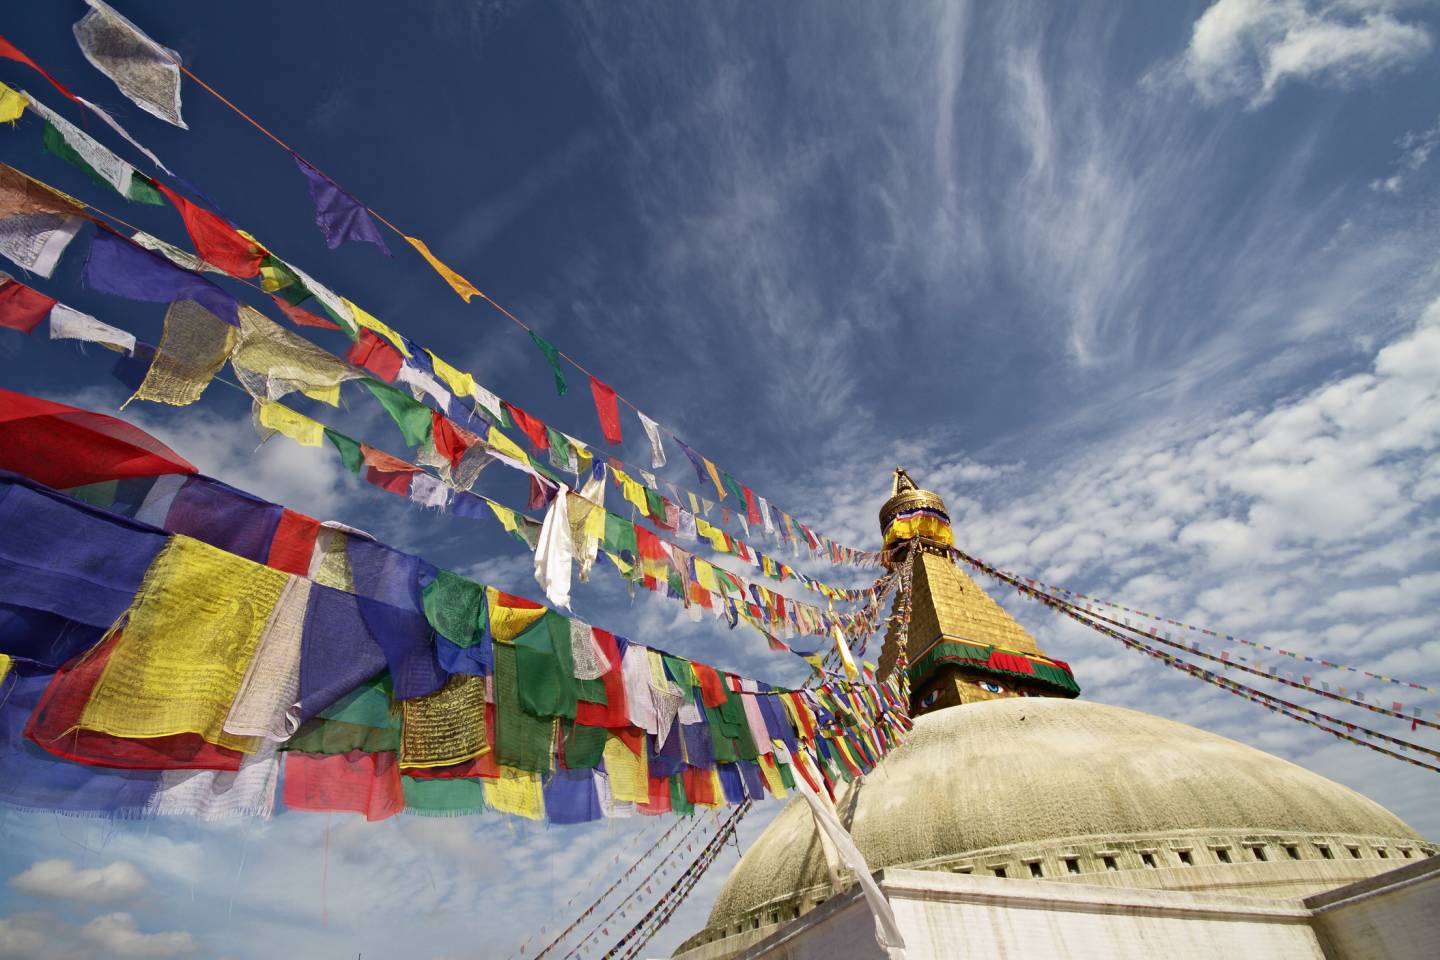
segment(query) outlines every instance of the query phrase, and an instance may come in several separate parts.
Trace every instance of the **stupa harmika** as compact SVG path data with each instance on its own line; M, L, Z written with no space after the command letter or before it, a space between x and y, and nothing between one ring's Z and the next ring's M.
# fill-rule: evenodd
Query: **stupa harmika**
M1324 949L1319 910L1307 901L1401 868L1424 873L1429 931L1440 957L1440 878L1434 846L1380 805L1342 785L1252 747L1177 722L1083 699L1067 664L1045 655L1032 636L951 561L951 523L942 500L896 469L892 495L879 511L888 564L916 549L907 655L915 728L908 743L838 798L837 813L886 890L905 931L910 956L1082 956L1218 956L1232 935L1245 956L1400 956L1405 953L1337 953ZM829 868L808 806L795 798L746 852L714 904L708 923L676 952L683 960L879 956L851 875ZM879 661L882 678L897 665L899 630L892 627ZM1078 936L1100 951L1075 949Z

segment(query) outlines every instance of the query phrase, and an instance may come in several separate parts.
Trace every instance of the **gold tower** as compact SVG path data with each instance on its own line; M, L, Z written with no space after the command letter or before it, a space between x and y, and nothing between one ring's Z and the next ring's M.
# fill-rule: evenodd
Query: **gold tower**
M934 492L918 488L903 468L896 468L891 495L879 513L886 567L893 568L914 554L907 653L912 716L966 703L1020 696L1077 697L1080 691L1067 664L1043 654L1032 636L955 564L951 556L953 533L943 500ZM899 652L899 625L890 626L880 658L880 677L885 678L893 671Z

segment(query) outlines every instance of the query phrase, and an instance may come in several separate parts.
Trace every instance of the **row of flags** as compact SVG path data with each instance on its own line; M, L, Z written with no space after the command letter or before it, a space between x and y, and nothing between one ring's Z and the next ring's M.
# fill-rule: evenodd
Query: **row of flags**
M633 409L649 441L652 470L668 463L661 436L668 436L693 464L700 487L709 486L721 507L772 533L770 510L767 502L593 375L518 317L492 300L438 259L421 239L404 234L383 218L379 218L418 251L427 262L467 302L478 295L526 331L551 370L558 395L564 396L570 388L560 361L566 360L588 376L599 425L608 444L617 445L624 441L618 405L622 402ZM181 72L188 73L177 56L100 0L88 0L92 8L75 27L76 37L88 60L143 110L185 129L180 110ZM103 177L125 197L142 202L158 202L162 194L179 209L202 260L237 278L252 278L261 273L269 252L250 236L209 211L153 181L124 172L124 183ZM217 92L216 96L289 152L306 182L315 210L317 224L332 250L345 242L368 242L390 254L370 208ZM85 165L127 171L130 166L49 110L41 107L49 131L54 118L62 123L54 127ZM874 566L878 556L832 540L784 514L785 527L798 526L811 553L838 565ZM38 70L69 98L95 112L94 105L77 97L16 48L0 37L0 53ZM352 339L359 334L354 323L342 315L336 318ZM329 309L337 305L312 289L317 299ZM19 97L36 103L27 93ZM145 154L165 169L147 150Z

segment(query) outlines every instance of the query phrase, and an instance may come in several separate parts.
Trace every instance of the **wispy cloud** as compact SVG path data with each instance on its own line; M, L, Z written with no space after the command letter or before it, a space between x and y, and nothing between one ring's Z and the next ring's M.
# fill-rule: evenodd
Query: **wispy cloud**
M1182 62L1183 72L1203 98L1213 101L1235 98L1246 99L1253 110L1270 102L1285 83L1298 82L1346 87L1369 81L1385 73L1414 63L1432 49L1433 39L1424 24L1399 20L1391 11L1409 5L1381 0L1351 0L1345 3L1313 3L1308 0L1217 0L1196 22L1191 40Z

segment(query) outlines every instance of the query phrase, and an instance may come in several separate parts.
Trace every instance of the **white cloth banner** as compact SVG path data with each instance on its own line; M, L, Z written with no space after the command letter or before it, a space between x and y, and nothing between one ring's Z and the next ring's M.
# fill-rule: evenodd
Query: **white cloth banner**
M797 769L794 779L796 788L808 803L817 826L832 842L845 866L854 872L875 919L875 934L877 942L891 960L905 960L905 943L890 904L874 880L863 856L844 827L837 818L832 807L820 798L804 776ZM774 747L777 760L794 765L795 761L783 743L776 740ZM801 762L806 762L802 751Z
M91 65L111 79L125 96L145 111L183 129L188 129L181 115L181 84L178 55L157 43L126 18L100 0L87 0L92 9L72 29L82 52Z
M135 335L106 324L87 314L82 313L58 302L52 309L50 315L50 339L70 339L97 343L128 355L133 353L136 343Z
M552 604L565 609L569 609L574 549L568 510L568 490L562 487L555 495L543 521L538 544L534 556L534 572L535 578Z
M410 499L415 503L423 507L430 507L442 510L448 505L451 495L451 488L439 480L425 473L417 473L412 477Z
M68 146L101 177L123 196L128 198L134 171L131 165L117 156L96 140L23 90L21 94L37 114L54 127Z
M441 411L447 410L452 395L434 377L405 360L396 375L396 382L404 384L410 388L412 394L417 400L421 399L422 394L430 396Z
M263 739L255 754L244 757L237 772L202 770L167 770L162 772L160 788L149 802L148 811L158 815L185 815L210 820L247 816L269 817L273 814L279 774L279 760L274 742Z
M651 446L652 468L659 468L666 465L666 456L661 441L658 423L647 416L642 412L636 411L647 435Z
M60 258L84 222L82 217L49 213L34 213L12 216L0 221L0 254L22 267L43 277L50 278Z
M301 724L298 709L300 656L305 614L313 581L306 578L290 576L260 638L231 709L224 723L224 732L241 736L256 736L279 742L289 739Z

